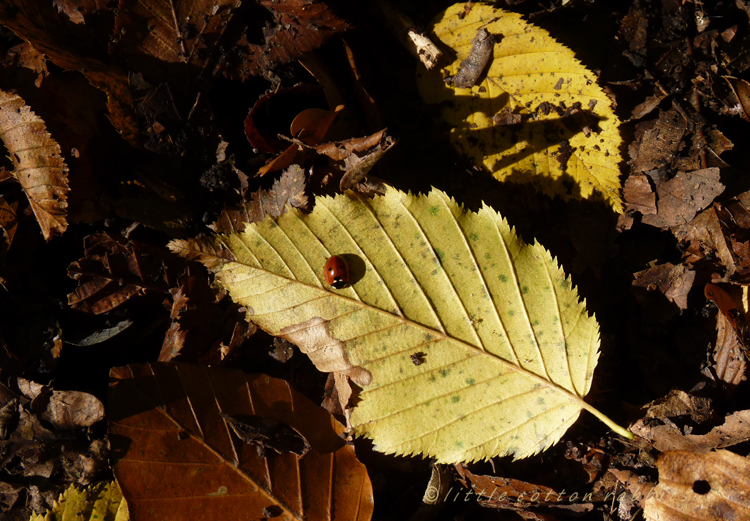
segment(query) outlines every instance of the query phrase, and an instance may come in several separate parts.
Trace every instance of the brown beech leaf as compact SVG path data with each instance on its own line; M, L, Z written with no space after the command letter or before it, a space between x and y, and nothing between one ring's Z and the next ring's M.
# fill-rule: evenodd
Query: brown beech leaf
M104 313L122 304L134 296L149 290L166 293L171 285L168 281L168 254L162 250L128 240L121 236L107 233L96 233L85 237L85 257L71 264L68 269L69 276L78 281L79 287L68 295L68 304L75 309L98 314Z
M286 212L287 207L298 208L306 211L308 207L308 198L305 194L306 181L304 169L297 165L291 165L274 183L271 189L267 190L260 189L252 194L249 202L236 209L224 209L218 219L211 227L215 232L220 233L240 232L244 230L244 223L263 221L267 215L276 218Z
M319 47L330 37L349 28L348 24L334 15L322 0L288 0L281 2L274 0L260 0L248 20L257 27L249 27L238 41L234 43L232 54L227 57L228 66L220 65L216 70L234 78L244 80L251 76L269 72L274 66L294 60ZM272 21L264 27L260 27L269 15ZM262 33L262 37L254 39L248 35Z
M67 195L68 191L67 166L60 154L60 146L47 131L44 121L33 113L18 95L0 91L0 137L8 151L13 162L16 176L28 198L45 239L49 241L54 234L62 234L67 228Z
M199 511L202 519L258 519L272 516L279 520L370 519L373 507L371 484L365 468L355 457L353 446L347 445L340 436L346 430L333 417L290 388L289 383L262 375L248 375L239 371L185 364L160 363L135 365L112 369L109 395L110 413L110 438L118 458L114 471L135 520L191 520ZM309 442L310 449L304 457L288 452L267 451L262 458L256 449L237 437L222 415L254 415L284 423L296 430Z
M708 521L738 521L750 518L750 460L725 450L720 450L715 452L703 453L683 451L668 451L660 456L656 464L659 471L659 483L645 502L644 515L646 520L671 521L683 520Z

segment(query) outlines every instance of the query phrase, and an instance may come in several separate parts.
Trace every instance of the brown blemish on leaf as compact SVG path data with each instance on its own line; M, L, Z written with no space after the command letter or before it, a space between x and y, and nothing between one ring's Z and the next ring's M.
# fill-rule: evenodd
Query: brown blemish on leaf
M314 317L306 322L281 329L280 336L298 346L302 352L308 355L318 370L322 372L342 372L346 374L357 384L361 386L368 386L372 380L372 374L364 368L352 366L344 351L344 342L331 336L329 332L329 322L320 317Z

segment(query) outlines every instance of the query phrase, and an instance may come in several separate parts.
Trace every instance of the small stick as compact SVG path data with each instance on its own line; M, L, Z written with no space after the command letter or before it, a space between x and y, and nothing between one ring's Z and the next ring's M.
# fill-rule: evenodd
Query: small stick
M411 19L391 5L387 0L378 0L376 5L382 15L386 20L389 27L399 40L409 51L413 55L422 62L427 69L433 69L442 55L442 53L434 43L422 32L417 29Z
M495 37L484 28L480 28L472 42L472 48L467 58L463 60L456 75L452 79L452 83L455 87L462 88L470 88L474 86L487 65L492 56L495 42Z

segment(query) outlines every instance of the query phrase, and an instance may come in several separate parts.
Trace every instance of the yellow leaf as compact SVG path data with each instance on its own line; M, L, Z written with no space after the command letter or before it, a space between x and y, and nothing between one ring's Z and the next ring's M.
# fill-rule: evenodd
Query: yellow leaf
M208 241L172 241L169 248L188 258L198 259L210 268L235 301L247 307L248 318L273 335L283 336L307 352L320 371L343 371L364 389L350 419L356 433L371 437L380 452L403 454L424 454L445 462L471 461L507 454L523 457L542 451L557 441L586 408L623 436L632 436L582 400L589 390L598 356L599 329L556 262L541 245L525 246L499 214L485 206L477 213L467 212L437 189L424 196L412 196L390 188L383 197L367 200L349 196L318 199L311 215L293 210L277 219L249 225L242 234L219 235ZM349 263L351 286L335 291L327 284L322 270L330 255L340 255Z
M456 61L442 69L420 70L417 76L421 95L429 104L440 104L441 116L451 127L451 140L456 149L490 172L500 181L530 183L544 193L566 199L588 199L595 195L602 198L618 213L622 212L619 175L620 147L619 120L612 110L610 100L596 82L596 76L574 58L574 52L556 41L544 30L522 20L519 14L504 11L485 4L475 4L463 19L465 2L451 6L436 18L433 29L436 38L455 51ZM487 68L473 87L457 88L443 80L457 74L462 61L469 56L473 41L482 28L495 37L494 54Z
M72 484L55 503L54 507L44 515L38 514L32 514L30 521L66 521L70 520L83 521L109 520L116 521L126 521L130 520L127 504L123 497L119 487L116 482L102 483L81 489Z

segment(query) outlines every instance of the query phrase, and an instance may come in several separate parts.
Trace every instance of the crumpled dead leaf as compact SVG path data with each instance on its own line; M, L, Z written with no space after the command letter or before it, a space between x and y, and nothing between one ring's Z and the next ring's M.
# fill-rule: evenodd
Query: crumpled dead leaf
M692 434L686 434L673 422L665 418L659 424L647 419L639 420L629 428L632 432L651 443L656 449L662 452L670 450L685 450L700 452L721 448L730 447L750 440L750 410L743 410L734 413L726 418L724 423L714 428L706 434L702 435Z
M665 295L669 301L674 303L682 310L687 309L687 302L688 294L694 282L696 274L694 270L689 270L685 265L681 264L676 266L670 263L665 263L634 274L633 286L645 288L649 291L653 291L657 289Z
M708 255L717 257L726 270L726 278L730 277L737 269L730 245L725 235L715 205L701 212L691 221L685 224L672 228L675 237L686 245L683 257L683 262L694 263L704 258Z
M698 212L710 205L714 198L723 192L725 187L720 181L720 172L718 168L709 168L690 172L679 172L672 178L667 180L657 177L655 181L658 198L656 214L644 214L642 221L647 224L661 228L682 225L692 220Z
M308 198L305 194L306 182L305 172L300 166L293 164L275 181L271 189L267 190L260 189L251 195L251 200L238 208L232 209L224 209L215 223L210 226L216 233L242 232L246 223L263 221L267 215L277 218L285 212L287 207L298 208L306 211L308 207Z
M232 50L225 52L224 60L215 68L215 73L222 73L234 79L246 80L250 75L268 74L276 65L294 60L317 48L332 36L349 28L348 24L334 15L325 2L319 0L295 1L260 0L257 6L246 15L249 20L255 20L258 26L243 32L239 40L226 46ZM265 27L259 27L264 19L270 16L271 19Z
M54 234L62 234L67 228L67 194L69 190L67 175L68 168L61 155L60 146L47 131L44 121L33 113L20 96L0 91L0 138L6 146L14 165L15 175L27 196L45 238L48 242Z
M684 136L687 130L687 122L680 112L673 108L669 110L661 112L658 119L645 121L637 125L634 140L629 146L629 151L633 173L639 173L648 171L668 165L680 148Z
M31 402L31 407L40 418L48 422L58 430L68 430L76 428L87 428L104 418L104 407L101 401L93 395L77 391L57 391L22 378L18 378L18 388Z
M645 519L651 521L675 521L688 519L698 521L738 521L750 518L750 461L746 458L725 450L710 453L699 453L684 451L670 451L661 455L657 461L659 472L659 484L654 488L653 493L645 502L644 515Z
M171 286L168 280L168 255L162 250L109 233L96 233L85 237L85 257L71 264L68 270L69 276L78 281L79 287L68 295L68 304L75 309L100 314L115 308L135 296L150 290L166 293Z

